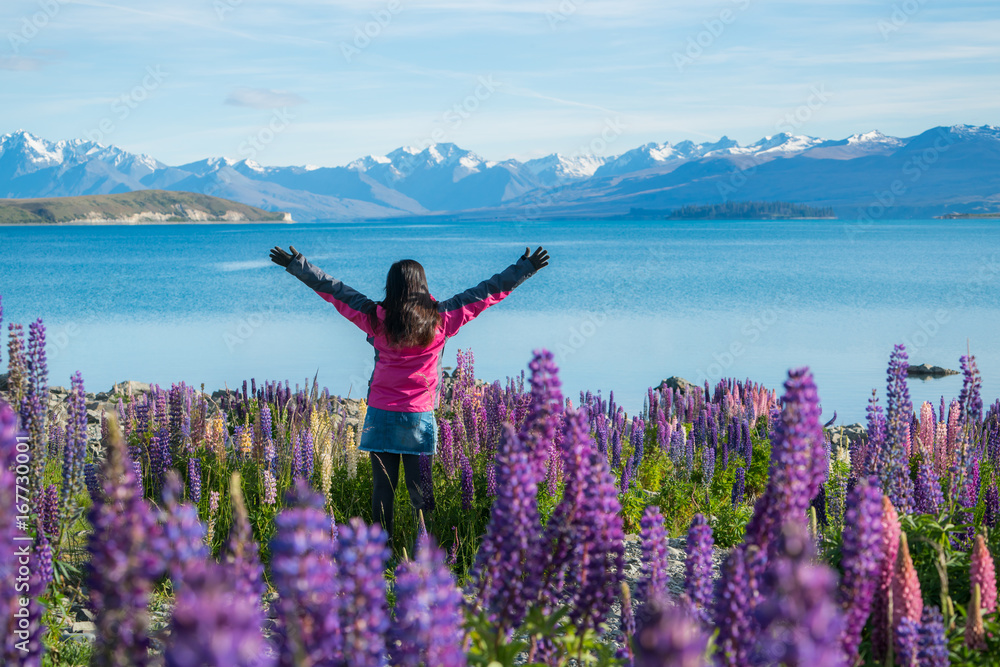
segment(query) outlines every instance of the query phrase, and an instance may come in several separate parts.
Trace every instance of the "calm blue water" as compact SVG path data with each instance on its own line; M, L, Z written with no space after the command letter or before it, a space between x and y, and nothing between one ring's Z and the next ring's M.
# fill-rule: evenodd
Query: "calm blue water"
M630 412L641 409L646 388L671 375L713 383L722 376L747 377L779 389L788 368L807 365L813 369L826 417L837 411L841 421L861 420L872 387L884 398L886 364L894 343L906 341L912 362L955 367L969 346L978 359L987 404L1000 396L1000 225L990 221L890 221L855 230L841 221L749 222L594 221L494 223L0 227L0 282L5 324L43 318L48 327L50 383L68 385L71 373L81 370L89 390L100 391L123 379L232 387L251 377L303 383L318 372L320 384L339 394L364 395L374 359L363 334L300 282L267 259L271 246L292 244L310 260L376 300L382 297L386 269L396 259L411 257L424 264L433 296L441 300L472 286L515 261L527 245L545 245L552 263L461 331L445 348L445 365L453 365L458 348L474 349L477 376L493 380L518 375L538 347L554 350L566 394L577 400L580 389L610 391ZM960 376L910 384L914 403L959 395ZM1 336L6 367L6 325Z

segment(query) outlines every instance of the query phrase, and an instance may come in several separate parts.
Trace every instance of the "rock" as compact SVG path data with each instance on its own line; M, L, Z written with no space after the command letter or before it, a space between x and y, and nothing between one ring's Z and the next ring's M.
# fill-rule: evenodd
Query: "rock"
M672 389L678 389L683 393L687 393L694 390L698 390L702 389L695 384L677 376L672 376L660 382L656 389L661 389L665 387Z
M151 387L150 383L145 383L129 380L114 384L109 393L112 394L122 394L128 396L130 396L138 393L149 392Z
M831 435L831 442L838 447L849 447L850 444L856 442L865 438L867 434L866 426L860 423L856 423L848 425L840 426L835 426L828 429Z
M88 419L88 423L95 423L99 424L101 421L101 410L88 409L87 412Z
M69 390L62 386L49 386L49 392L53 394L57 394L66 395L69 393Z
M95 395L95 399L99 401L107 401L110 396L111 395L107 392L99 392Z
M907 376L912 376L925 378L940 377L959 374L959 372L952 369L949 369L938 366L932 366L926 363L921 365L909 365L907 371Z
M72 633L81 633L92 634L96 632L96 625L91 621L75 621L72 626Z

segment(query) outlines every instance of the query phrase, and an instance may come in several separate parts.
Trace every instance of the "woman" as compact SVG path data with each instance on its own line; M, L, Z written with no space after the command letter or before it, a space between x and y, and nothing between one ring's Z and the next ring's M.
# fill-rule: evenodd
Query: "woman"
M548 253L540 247L529 255L529 247L517 261L487 280L443 302L435 301L429 292L423 267L416 261L407 259L395 262L387 273L384 300L375 302L308 262L294 247L290 246L291 254L276 246L270 252L271 259L302 281L363 331L375 350L375 366L369 383L366 414L359 449L370 453L374 484L372 500L373 516L387 532L390 548L393 529L393 503L401 461L404 468L405 480L413 508L427 515L433 508L433 497L425 497L421 488L420 455L436 453L438 430L433 410L439 405L441 356L446 340L488 307L501 301L516 287L548 263Z

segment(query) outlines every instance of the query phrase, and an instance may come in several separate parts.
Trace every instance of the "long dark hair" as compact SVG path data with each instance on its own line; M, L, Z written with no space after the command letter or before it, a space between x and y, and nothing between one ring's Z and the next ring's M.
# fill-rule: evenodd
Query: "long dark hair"
M386 276L385 298L380 303L386 313L384 322L385 334L391 344L402 347L409 346L427 346L434 340L436 329L441 320L436 304L430 296L424 270L421 264L414 260L406 259L395 262L390 268ZM369 321L374 332L380 326L374 309L369 315Z

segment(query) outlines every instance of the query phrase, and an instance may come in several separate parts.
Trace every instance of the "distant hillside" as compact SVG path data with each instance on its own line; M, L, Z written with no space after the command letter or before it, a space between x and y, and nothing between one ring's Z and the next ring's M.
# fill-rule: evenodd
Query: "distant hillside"
M225 199L197 193L156 190L142 190L118 194L30 199L0 199L0 224L43 224L112 222L138 224L207 222L238 222L291 221L290 214L269 211Z
M625 218L630 219L710 220L758 220L781 219L828 219L835 218L833 209L828 207L819 208L784 202L726 202L722 204L703 206L685 206L671 210L655 210L632 208Z

